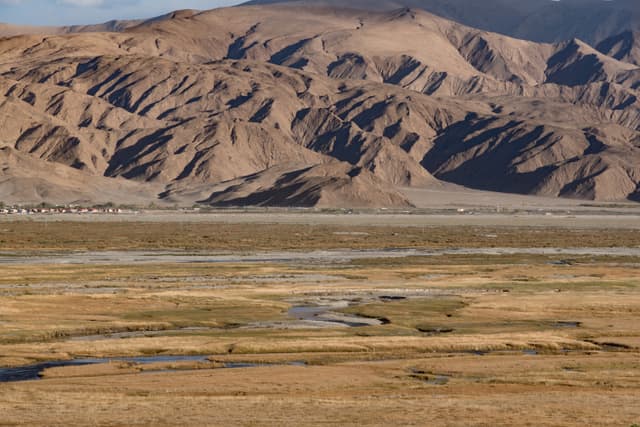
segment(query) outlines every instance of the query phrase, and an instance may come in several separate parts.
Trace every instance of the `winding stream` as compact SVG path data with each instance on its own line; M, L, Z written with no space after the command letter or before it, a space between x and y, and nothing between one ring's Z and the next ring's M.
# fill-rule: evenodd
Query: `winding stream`
M104 364L115 361L142 364L149 364L163 362L167 363L180 362L208 362L208 356L145 356L147 357L115 358L90 358L43 362L38 364L0 369L0 383L7 382L15 382L37 380L41 378L42 372L48 369L55 368L75 366L82 366Z
M44 362L36 364L24 366L7 368L0 368L0 383L31 381L42 379L42 374L45 370L55 368L104 364L112 362L128 362L143 365L158 363L191 362L210 362L209 356L172 356L162 355L160 356L126 357L118 358L92 358L52 361ZM216 367L216 369L233 369L265 367L285 365L290 366L305 366L307 363L300 361L276 364L260 363L236 362L226 362L221 366ZM174 372L178 370L169 368L143 372L143 373ZM182 369L179 371L184 371L189 369Z

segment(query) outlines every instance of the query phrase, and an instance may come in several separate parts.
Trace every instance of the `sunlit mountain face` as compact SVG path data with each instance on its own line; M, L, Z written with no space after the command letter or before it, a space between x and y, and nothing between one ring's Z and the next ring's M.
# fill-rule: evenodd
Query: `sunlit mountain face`
M511 34L532 28L548 39L554 30L559 42L541 43L479 29L396 1L367 4L381 10L345 9L343 4L293 2L288 5L263 5L172 12L146 21L127 20L83 27L9 28L0 42L0 200L31 203L113 199L178 204L352 207L405 207L418 204L403 189L423 190L451 184L476 190L605 201L640 200L640 57L637 33L623 28L635 23L628 1L487 2L414 0L416 4L442 7L440 12L482 21L482 27L518 21Z

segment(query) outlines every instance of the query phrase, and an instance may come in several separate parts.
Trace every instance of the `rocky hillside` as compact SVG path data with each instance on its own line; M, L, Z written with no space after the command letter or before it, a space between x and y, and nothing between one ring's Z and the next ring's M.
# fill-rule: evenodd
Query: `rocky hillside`
M640 31L625 31L621 33L606 39L597 45L597 49L601 52L616 59L636 65L640 65Z
M3 149L0 200L27 202L101 198L140 199L183 204L313 206L410 206L401 188L438 186L441 179L477 189L603 200L640 199L640 69L625 41L591 46L577 39L543 45L470 28L419 10L403 9L385 12L282 6L224 8L207 12L183 11L111 32L13 36L0 41L0 145Z
M636 0L481 0L351 0L347 3L340 0L254 0L247 3L253 5L276 4L341 7L369 10L389 11L405 7L423 10L468 26L537 42L559 42L575 38L594 44L625 31L640 31L640 8Z

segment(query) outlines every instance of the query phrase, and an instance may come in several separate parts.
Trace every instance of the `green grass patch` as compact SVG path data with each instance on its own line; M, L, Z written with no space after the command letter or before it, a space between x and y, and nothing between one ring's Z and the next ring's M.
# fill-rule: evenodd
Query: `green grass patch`
M467 306L465 300L457 297L453 298L437 298L417 298L398 301L384 302L354 306L341 310L342 312L362 316L373 318L381 318L388 319L391 325L405 327L414 329L419 325L424 324L437 319L442 320L453 317L457 311Z

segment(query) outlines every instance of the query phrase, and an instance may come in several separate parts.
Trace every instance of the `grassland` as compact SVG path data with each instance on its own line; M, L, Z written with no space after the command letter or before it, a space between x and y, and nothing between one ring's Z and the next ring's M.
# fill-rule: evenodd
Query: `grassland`
M56 222L34 221L0 222L0 250L10 251L53 250L65 251L80 250L141 250L172 249L238 251L257 250L303 250L340 248L363 249L393 248L514 247L640 247L640 229L614 229L610 230L545 227L532 227L426 226L422 227L400 226L361 226L298 224L232 223L145 222L142 216L140 222L78 222L70 221ZM411 224L410 217L406 224Z
M208 362L157 363L148 365L124 362L47 369L40 381L0 383L0 425L104 426L235 425L382 425L487 426L492 425L571 426L598 425L627 426L640 422L640 259L633 256L537 254L466 254L360 259L279 260L196 263L56 263L58 254L81 250L153 250L235 252L352 248L613 247L639 247L640 237L635 231L619 231L493 227L364 227L225 224L50 224L3 222L0 249L6 252L0 277L0 367L15 367L46 361L78 358L200 354L208 356ZM324 307L335 318L381 319L380 325L354 327L291 317L291 307ZM231 362L269 365L226 370ZM34 254L51 262L28 262Z

